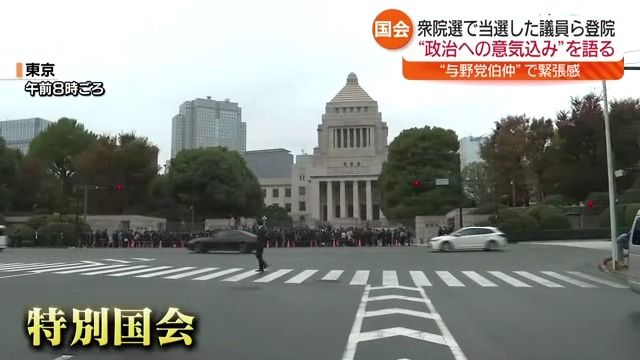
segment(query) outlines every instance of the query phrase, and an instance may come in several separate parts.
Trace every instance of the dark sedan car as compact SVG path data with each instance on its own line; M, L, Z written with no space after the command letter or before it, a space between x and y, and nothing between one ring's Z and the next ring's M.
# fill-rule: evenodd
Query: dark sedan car
M257 237L255 234L241 230L229 230L216 233L209 237L201 237L190 240L187 244L188 249L198 253L204 253L211 250L236 250L242 253L250 253L255 250Z

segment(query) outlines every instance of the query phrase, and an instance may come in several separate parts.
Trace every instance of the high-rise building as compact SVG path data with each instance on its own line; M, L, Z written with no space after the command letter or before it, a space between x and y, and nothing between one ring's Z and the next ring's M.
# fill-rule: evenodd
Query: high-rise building
M460 139L459 142L460 165L462 169L468 165L473 162L481 162L482 160L480 154L480 147L483 141L485 141L486 137L479 136L479 137L468 136Z
M29 146L32 140L41 132L53 124L53 122L40 118L31 118L12 120L0 121L0 137L4 138L7 147L19 150L24 154L28 153Z
M172 118L172 148L171 157L174 158L179 151L186 149L190 149L221 146L242 153L246 152L246 123L242 122L241 109L238 104L227 99L223 101L216 101L207 96L207 99L198 99L184 102L179 108L179 113Z

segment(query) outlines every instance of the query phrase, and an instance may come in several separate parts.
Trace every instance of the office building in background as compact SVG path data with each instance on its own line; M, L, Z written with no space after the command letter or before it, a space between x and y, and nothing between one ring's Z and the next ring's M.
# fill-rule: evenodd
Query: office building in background
M0 121L0 137L4 138L7 147L19 150L24 154L28 153L29 146L32 140L41 132L48 128L53 122L41 118L32 118L12 120Z
M187 101L180 105L178 114L172 118L172 141L171 158L174 158L181 150L222 146L241 153L246 152L246 123L242 122L241 109L238 104L227 99L223 101L217 101L208 96L206 100L199 98L192 101Z

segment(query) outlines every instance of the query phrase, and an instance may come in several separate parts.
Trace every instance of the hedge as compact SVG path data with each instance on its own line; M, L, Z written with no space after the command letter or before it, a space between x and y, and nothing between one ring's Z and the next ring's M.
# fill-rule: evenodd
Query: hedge
M570 229L562 230L550 230L528 231L517 231L507 235L509 242L543 241L564 240L577 240L600 239L609 239L610 235L610 229L606 228L601 228L597 229L588 229L574 230ZM618 233L621 233L623 230L619 228Z
M543 216L548 215L562 215L563 211L559 207L548 205L537 205L527 210L526 214L531 216L535 218L539 222L541 221Z
M551 214L543 213L540 220L540 228L544 230L552 230L571 229L571 223L569 219L566 215L560 213L556 214L552 213Z

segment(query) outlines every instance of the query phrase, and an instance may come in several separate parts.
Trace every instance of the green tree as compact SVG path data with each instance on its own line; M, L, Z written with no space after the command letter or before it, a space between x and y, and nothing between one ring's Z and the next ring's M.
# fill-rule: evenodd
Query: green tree
M581 98L571 98L571 111L563 111L558 114L556 124L558 129L557 148L558 167L562 167L555 172L559 193L576 202L584 200L590 192L607 190L607 174L603 111L599 97L594 94L589 94ZM616 141L613 141L614 147L617 147Z
M96 141L96 136L92 133L86 130L83 125L74 119L66 118L61 118L54 124L49 127L34 138L29 147L29 155L40 159L46 164L50 171L58 177L62 183L63 187L63 193L67 195L71 193L72 189L72 178L76 171L74 164L74 159Z
M90 212L98 213L144 212L144 202L147 188L158 172L157 160L158 148L143 137L137 137L133 134L121 134L117 137L107 136L101 136L76 158L73 165L77 170L75 177L76 183L81 184L101 186L103 190L91 191ZM115 185L121 184L125 187L122 192L115 191Z
M494 193L494 183L491 171L486 163L482 162L473 162L462 168L462 177L465 194L479 206L489 203L494 203L493 195Z
M611 102L610 107L610 118L613 156L616 169L623 169L633 167L637 167L640 156L640 124L640 99L634 99L628 98ZM635 171L626 176L617 179L616 184L618 191L623 191L631 188L634 184L634 180L640 179L640 172Z
M527 171L526 152L526 139L528 134L530 119L524 115L519 116L509 116L500 120L486 142L482 144L480 150L481 156L486 162L494 175L497 192L499 198L505 197L509 200L507 204L511 205L514 201L512 194L515 187L516 201L520 203L528 204L528 196L530 192L530 183Z
M554 125L551 119L532 119L529 124L526 134L524 148L524 154L525 164L530 182L530 187L538 201L543 201L545 197L547 188L551 187L549 170L554 162L555 158L552 143L555 133Z
M170 178L164 175L156 175L147 188L144 203L147 215L167 218L168 221L177 221L186 220L190 215L188 208L184 205L179 203L174 195Z
M455 207L460 206L462 197L461 187L458 180L460 175L460 165L458 151L459 145L456 133L451 130L435 127L405 129L390 145L388 159L384 164L378 180L381 196L381 207L386 217L392 219L412 219L418 215L438 215L443 214ZM438 178L450 178L451 186L435 187L434 181ZM414 188L411 184L412 179L418 179L427 184L419 189Z
M262 192L256 177L248 168L244 160L239 153L222 148L204 148L181 151L171 162L169 177L175 195L181 203L189 206L193 204L200 217L210 216L218 218L224 218L244 216L248 217L258 215L263 206Z
M262 216L267 216L266 225L269 227L279 227L288 228L292 227L293 221L291 217L287 212L286 209L275 204L266 207L262 212Z
M22 157L19 151L7 147L4 139L0 136L0 212L3 212L9 209L12 201L12 191L17 182L17 174Z

